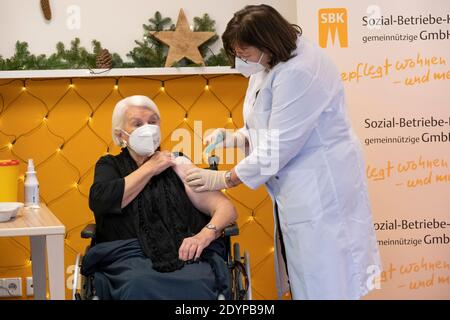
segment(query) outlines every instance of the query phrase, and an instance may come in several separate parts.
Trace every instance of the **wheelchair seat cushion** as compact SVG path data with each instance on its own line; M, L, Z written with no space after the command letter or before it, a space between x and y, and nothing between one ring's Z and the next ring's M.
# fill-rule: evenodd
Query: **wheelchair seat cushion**
M90 249L84 258L81 271L83 275L94 275L94 285L97 296L101 299L110 299L119 300L130 299L134 300L147 299L162 299L179 300L216 299L221 292L226 298L230 298L230 278L229 271L225 262L215 250L207 250L200 261L192 264L186 264L180 269L170 272L159 272L152 268L152 261L144 253L137 239L129 239L100 243Z

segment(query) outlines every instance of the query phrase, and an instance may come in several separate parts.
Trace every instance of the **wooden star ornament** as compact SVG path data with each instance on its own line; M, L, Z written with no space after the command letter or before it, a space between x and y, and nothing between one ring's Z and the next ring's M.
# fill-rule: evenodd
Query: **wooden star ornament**
M203 58L198 48L204 43L215 36L215 32L197 32L191 31L183 9L181 9L179 13L178 20L174 31L157 31L150 34L160 41L169 46L168 56L167 57L165 67L170 67L175 63L184 58L186 58L197 64L205 65L204 64Z

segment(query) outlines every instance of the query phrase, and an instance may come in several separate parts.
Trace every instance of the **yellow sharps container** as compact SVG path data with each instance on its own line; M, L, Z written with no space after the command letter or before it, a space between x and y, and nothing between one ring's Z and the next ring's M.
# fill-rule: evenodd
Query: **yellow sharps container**
M17 202L18 192L19 165L19 160L0 160L0 202Z

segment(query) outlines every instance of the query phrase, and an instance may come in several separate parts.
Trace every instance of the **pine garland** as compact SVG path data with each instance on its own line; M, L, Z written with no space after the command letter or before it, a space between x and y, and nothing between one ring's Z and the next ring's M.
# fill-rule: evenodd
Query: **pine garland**
M143 24L144 34L144 38L142 41L134 40L137 46L127 54L133 61L135 67L164 67L168 50L166 46L165 46L148 35L151 31L175 30L175 26L172 22L171 18L163 18L160 12L158 10L153 17L149 19L149 25Z
M28 43L17 41L15 45L15 53L11 58L4 59L0 55L0 70L20 70L73 69L96 68L97 57L103 49L99 41L93 40L91 44L94 51L90 52L85 48L80 45L81 41L78 37L70 42L70 48L66 49L64 43L58 42L56 46L56 52L47 57L46 54L34 55L29 52ZM143 40L135 40L136 45L127 55L133 62L124 62L118 53L111 53L113 68L152 67L164 67L168 49L165 45L147 35L152 31L174 30L175 26L170 17L163 17L158 10L151 19L148 20L149 24L143 24L144 36ZM219 38L217 35L204 44L199 48L201 53L204 58L206 66L228 66L229 62L223 48L218 54L214 54L210 48ZM194 31L211 31L215 32L215 21L210 18L208 14L204 14L203 17L194 17ZM176 66L197 66L189 62L181 60Z
M101 43L95 40L92 41L93 53L88 52L85 48L80 46L80 38L76 38L71 41L71 45L69 49L66 49L64 43L58 42L56 46L56 52L48 57L44 54L37 56L30 54L28 47L28 43L17 41L15 47L15 55L8 59L3 59L0 55L0 70L17 70L70 69L74 69L95 68L97 55L102 50ZM115 53L112 55L113 67L122 67L123 62L119 55Z
M226 54L223 48L220 50L219 54L214 54L210 48L210 47L220 38L216 35L205 43L199 48L202 56L206 57L205 65L207 66L230 65ZM210 18L208 14L204 13L203 17L194 17L194 31L211 31L215 32L215 21Z

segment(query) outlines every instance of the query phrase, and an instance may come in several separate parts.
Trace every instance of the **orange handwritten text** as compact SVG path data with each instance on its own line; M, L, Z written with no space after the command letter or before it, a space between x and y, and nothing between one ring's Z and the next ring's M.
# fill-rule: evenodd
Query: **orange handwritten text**
M438 285L450 285L450 275L447 273L450 268L450 263L444 260L428 261L423 257L421 257L420 261L413 262L397 266L392 263L380 274L380 282L385 283L391 281L395 281L398 288L406 288L410 290L415 290L432 287Z
M396 186L405 186L409 188L416 188L416 187L429 185L433 183L450 183L450 174L446 173L434 173L433 170L449 168L447 159L426 159L421 156L416 160L401 161L396 163L388 159L385 164L380 166L371 165L367 165L366 170L366 176L369 181L381 181L396 177L400 177L405 176L406 180L396 182Z
M345 82L353 82L358 83L363 79L378 79L386 77L390 75L394 76L410 70L417 70L421 72L420 74L406 76L403 80L395 79L394 78L393 83L402 83L407 86L411 86L428 83L432 80L450 80L450 71L436 71L431 69L441 66L446 66L447 63L444 57L432 56L423 56L419 53L414 57L409 57L397 60L386 57L382 63L376 64L365 62L358 62L352 70L343 72L341 74L341 79Z

